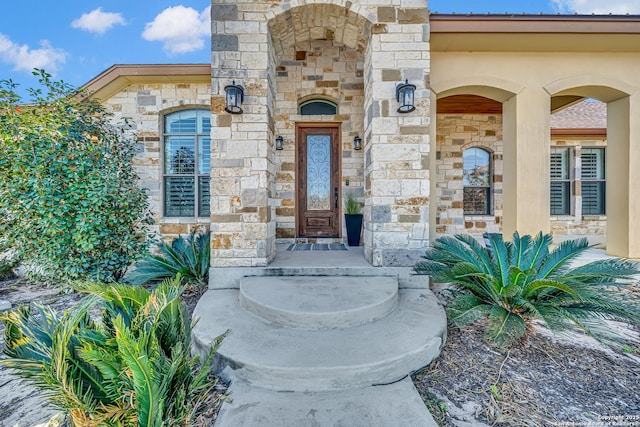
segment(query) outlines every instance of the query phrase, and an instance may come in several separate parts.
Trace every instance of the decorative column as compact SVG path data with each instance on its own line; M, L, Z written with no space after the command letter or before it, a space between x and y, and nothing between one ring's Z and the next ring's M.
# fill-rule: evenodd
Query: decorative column
M503 175L504 215L503 234L507 240L516 230L521 234L535 234L541 231L547 234L550 230L550 97L542 88L526 88L503 104L504 139L503 146L503 159L504 171Z
M640 258L640 192L637 187L640 179L640 145L636 142L640 140L640 95L636 94L608 103L607 114L606 202L607 226L607 254L628 258Z
M365 56L365 225L364 233L365 257L373 266L412 266L424 253L429 241L430 151L429 28L429 14L424 0L422 7L406 8L387 6L377 8L377 22L373 22L371 39ZM416 86L415 97L415 110L404 114L397 111L399 104L396 98L396 85L405 81Z
M227 1L223 4L214 1L212 5L212 61L211 200L211 267L251 267L267 265L275 255L275 216L270 202L275 182L272 112L274 99L269 89L269 82L275 82L275 68L265 15L271 4L252 1ZM233 82L244 87L243 114L230 114L225 111L225 87Z

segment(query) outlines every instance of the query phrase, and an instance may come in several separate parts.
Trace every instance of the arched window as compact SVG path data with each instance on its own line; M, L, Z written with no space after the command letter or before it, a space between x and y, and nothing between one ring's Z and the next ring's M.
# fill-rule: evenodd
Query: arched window
M299 109L301 115L333 115L337 114L337 105L330 101L322 99L313 99L300 104Z
M164 116L163 130L164 150L164 215L170 217L201 217L210 215L210 190L209 186L210 178L210 110L183 110Z
M491 215L491 157L489 152L480 148L470 148L463 151L463 184L464 188L463 199L464 215Z

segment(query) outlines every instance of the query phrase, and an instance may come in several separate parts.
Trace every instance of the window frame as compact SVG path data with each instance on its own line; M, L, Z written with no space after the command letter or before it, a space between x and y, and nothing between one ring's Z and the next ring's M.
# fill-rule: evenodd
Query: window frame
M299 103L298 108L298 114L303 116L328 115L338 115L338 104L330 100L325 99L321 98L312 98ZM302 108L315 103L329 105L335 109L334 113L321 113L319 114L303 113Z
M550 173L549 202L549 212L550 216L571 216L573 213L573 200L574 196L573 191L573 183L575 180L573 163L574 151L571 147L552 147L551 148L549 160ZM566 164L566 174L567 178L555 179L551 176L551 164L553 152L565 151L567 160ZM566 211L560 213L552 211L551 199L552 185L555 183L561 183L566 189L566 199L564 200L566 207Z
M197 113L202 111L206 117L207 113L210 119L211 109L194 106L166 112L160 116L161 136L161 157L160 161L162 190L161 188L162 200L162 212L163 218L186 218L197 219L210 217L210 206L208 214L202 214L201 204L203 208L205 203L201 203L200 178L208 178L210 183L210 164L209 167L209 173L199 173L200 157L200 140L203 138L209 138L209 158L211 154L211 146L210 121L209 123L209 133L198 133L198 126L203 117ZM194 163L193 173L186 174L172 173L167 173L166 163L168 158L167 147L167 137L193 137ZM167 179L173 177L186 177L193 178L193 215L173 215L169 214L170 209L168 204L169 200L167 196ZM173 115L192 111L196 112L196 129L195 133L176 133L167 132L167 119ZM210 204L210 194L209 196L209 206ZM207 152L202 154L206 156Z
M580 155L581 159L581 173L580 180L581 184L582 208L582 216L602 216L606 215L606 147L582 147ZM585 197L584 184L597 183L600 190L597 190L601 192L602 208L600 212L593 212L585 213ZM600 160L596 162L601 162L602 174L602 178L585 178L584 155L587 150L596 150L601 152Z
M493 152L486 148L481 146L472 146L465 148L462 152L462 159L463 167L462 165L463 177L463 216L492 216L494 207L493 199L494 189L493 190L494 182L494 178L493 174L494 170ZM479 150L486 153L488 161L488 183L486 186L470 185L465 185L464 182L465 164L464 166L465 153L466 153L474 149ZM465 204L465 194L467 189L483 190L486 198L486 210L483 212L473 211L475 212L467 212Z

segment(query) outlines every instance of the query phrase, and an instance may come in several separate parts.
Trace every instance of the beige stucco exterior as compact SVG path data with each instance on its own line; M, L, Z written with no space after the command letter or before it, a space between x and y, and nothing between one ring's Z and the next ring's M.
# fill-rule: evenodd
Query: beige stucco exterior
M469 31L462 34L450 34L451 29L458 27L459 22L432 21L431 88L437 98L455 94L474 94L488 97L503 103L504 165L504 233L509 234L517 230L522 233L550 232L549 201L549 166L550 144L549 119L553 99L568 96L595 98L608 103L608 126L607 186L612 190L607 192L607 251L614 255L640 257L640 225L636 214L640 199L632 190L640 169L631 165L640 160L638 149L640 126L638 119L640 96L637 76L640 65L640 44L634 44L638 34L630 34L626 40L622 34L601 34L591 53L587 42L572 52L581 22L549 22L545 32L523 32L508 19L498 18L492 22L492 35ZM492 43L482 44L494 37L496 32L503 36L508 46L513 40L514 32L518 42L532 51L503 51L505 47ZM522 28L536 26L531 22L519 22ZM603 52L608 40L611 44L611 52ZM554 43L548 43L549 36L553 36ZM438 118L432 114L432 122Z

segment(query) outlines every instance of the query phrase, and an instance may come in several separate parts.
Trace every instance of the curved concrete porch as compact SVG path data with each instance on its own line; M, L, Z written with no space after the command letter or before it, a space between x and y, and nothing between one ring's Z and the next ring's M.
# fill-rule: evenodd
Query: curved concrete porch
M211 288L199 302L193 317L201 318L194 330L194 351L204 356L215 337L229 329L229 334L220 347L215 362L215 370L231 384L231 400L223 404L216 426L364 426L436 426L410 380L409 375L427 365L440 354L446 335L446 318L443 310L430 290L428 277L413 275L410 268L371 267L364 259L361 248L332 252L289 252L284 245L269 267L231 269L212 278Z

